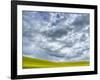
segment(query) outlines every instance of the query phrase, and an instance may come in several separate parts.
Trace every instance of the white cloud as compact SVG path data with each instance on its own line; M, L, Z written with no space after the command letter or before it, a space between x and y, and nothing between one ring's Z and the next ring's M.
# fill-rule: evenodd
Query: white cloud
M26 55L31 56L37 58L44 59L52 61L76 61L85 60L89 60L89 36L89 14L82 14L66 13L62 13L44 12L37 12L27 11L23 11L23 55Z

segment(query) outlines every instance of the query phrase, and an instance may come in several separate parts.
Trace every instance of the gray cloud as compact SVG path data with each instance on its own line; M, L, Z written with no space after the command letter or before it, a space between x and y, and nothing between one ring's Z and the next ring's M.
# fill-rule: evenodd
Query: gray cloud
M89 24L90 26L89 20L90 22L89 14L85 13L63 13L57 12L59 13L49 12L45 12L27 11L23 11L23 18L22 16L23 22L22 20L23 24L23 55L26 56L30 56L36 58L59 62L60 61L76 61L85 60L89 60L89 41L90 43L89 37L90 39L89 30Z

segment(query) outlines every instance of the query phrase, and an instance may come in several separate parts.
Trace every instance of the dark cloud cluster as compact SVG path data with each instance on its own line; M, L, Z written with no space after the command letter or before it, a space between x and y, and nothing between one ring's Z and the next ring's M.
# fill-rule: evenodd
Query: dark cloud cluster
M50 12L32 11L23 11L22 18L23 36L23 55L26 56L31 56L31 57L43 59L53 61L59 62L60 61L74 61L89 60L89 53L90 37L89 32L90 22L89 14L85 13L66 13L54 12Z

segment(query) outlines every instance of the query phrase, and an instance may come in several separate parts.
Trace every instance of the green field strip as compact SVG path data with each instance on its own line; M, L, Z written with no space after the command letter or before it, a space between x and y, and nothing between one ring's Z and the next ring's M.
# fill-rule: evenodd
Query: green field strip
M24 69L33 68L45 68L58 67L69 67L82 66L89 66L89 62L87 61L73 62L53 62L45 60L35 59L36 58L23 57L23 64L22 64Z

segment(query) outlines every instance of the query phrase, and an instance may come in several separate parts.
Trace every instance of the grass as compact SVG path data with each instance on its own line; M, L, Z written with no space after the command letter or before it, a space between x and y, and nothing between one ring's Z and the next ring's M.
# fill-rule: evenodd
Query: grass
M35 68L50 68L54 67L52 68L57 67L69 67L82 66L89 66L89 62L87 61L73 62L53 62L45 60L37 59L23 56L23 64L22 64L24 69Z

